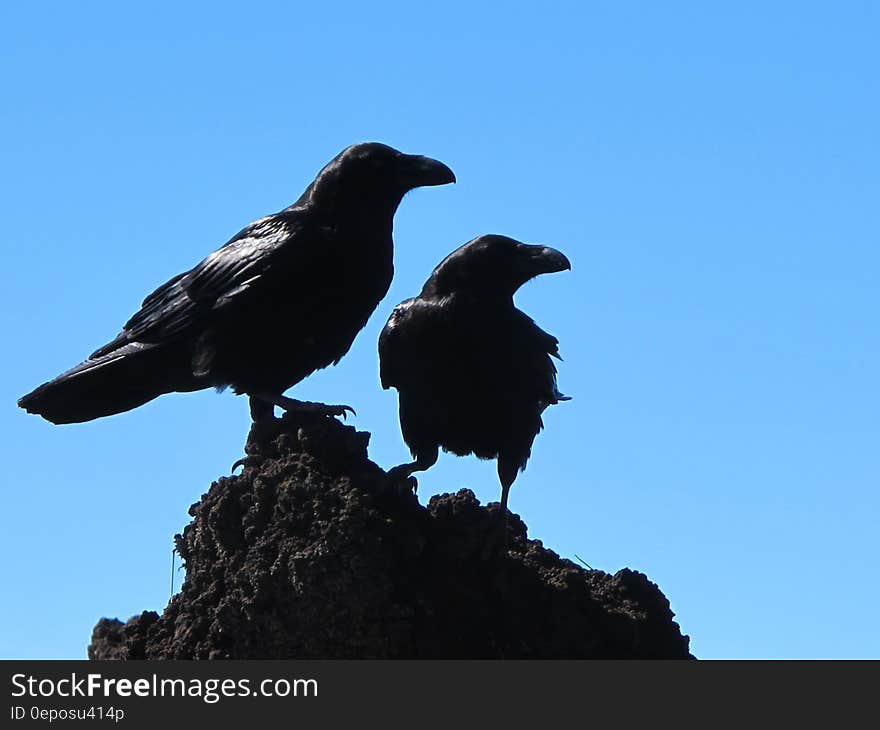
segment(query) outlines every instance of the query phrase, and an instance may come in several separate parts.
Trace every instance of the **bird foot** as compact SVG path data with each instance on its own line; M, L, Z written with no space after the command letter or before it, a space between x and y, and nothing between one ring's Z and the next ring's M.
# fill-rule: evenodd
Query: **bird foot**
M314 404L315 406L313 412L330 417L341 416L343 420L346 420L348 412L355 417L357 415L354 409L350 406L346 405Z
M345 405L327 404L297 400L284 397L280 397L276 402L277 405L286 411L306 413L331 417L341 416L345 421L349 412L354 416L358 415L351 406Z
M400 495L412 495L417 493L418 483L416 479L406 465L391 468L387 473L386 490L390 493L394 493Z

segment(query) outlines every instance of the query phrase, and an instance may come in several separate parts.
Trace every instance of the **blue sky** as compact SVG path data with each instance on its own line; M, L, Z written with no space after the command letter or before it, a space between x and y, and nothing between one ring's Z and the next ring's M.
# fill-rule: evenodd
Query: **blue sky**
M561 248L573 262L573 271L540 278L519 292L517 304L561 340L560 388L574 399L548 411L529 466L511 490L511 506L548 547L610 572L627 566L645 572L664 589L698 657L880 657L878 555L880 508L880 329L876 326L880 293L880 90L879 11L873 2L612 3L590 2L541 4L417 3L230 4L8 3L3 6L0 210L5 271L0 318L6 347L0 370L0 438L4 445L0 657L82 657L97 618L163 609L168 599L171 539L188 521L187 509L240 454L249 423L245 399L211 392L166 396L130 413L77 426L54 427L15 408L16 398L107 342L153 287L199 260L251 220L291 203L324 163L350 142L373 139L441 159L455 169L459 184L408 194L395 220L396 275L390 292L339 366L316 374L290 392L296 397L353 404L358 428L372 432L371 457L386 468L407 458L396 418L396 395L379 387L376 339L394 303L414 294L442 256L478 233L496 232ZM470 485L484 502L499 499L494 464L445 455L420 481L420 498Z

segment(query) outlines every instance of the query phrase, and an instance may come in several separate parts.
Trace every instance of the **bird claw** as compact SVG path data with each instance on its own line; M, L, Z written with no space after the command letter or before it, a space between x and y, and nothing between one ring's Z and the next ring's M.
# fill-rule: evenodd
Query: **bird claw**
M350 411L352 416L356 417L357 414L353 408L347 405L314 404L313 412L322 415L330 417L341 417L343 421L347 420L347 416Z
M356 411L351 407L347 405L331 405L333 406L326 406L331 413L331 415L337 416L335 415L341 416L343 420L347 420L347 412L350 412L353 417L357 417Z
M388 491L401 495L410 495L417 494L418 484L417 480L408 469L400 467L394 467L387 472L387 487Z
M417 495L418 483L416 477L411 475L404 480L405 481L399 483L398 488L400 494L409 495Z
M264 457L253 455L248 455L239 459L231 465L230 473L234 473L236 469L240 466L246 469L251 466L258 466L264 459Z

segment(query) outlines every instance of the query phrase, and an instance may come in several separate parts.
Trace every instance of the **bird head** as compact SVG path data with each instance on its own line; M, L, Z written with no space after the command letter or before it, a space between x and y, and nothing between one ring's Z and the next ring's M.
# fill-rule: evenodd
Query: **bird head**
M449 167L437 160L428 157L403 153L385 144L370 142L352 145L341 152L323 168L304 196L317 205L359 205L382 210L390 206L392 214L405 193L417 187L442 185L455 182L455 175Z
M423 289L423 294L442 296L463 291L492 296L512 296L523 283L541 274L572 269L567 257L559 251L545 246L526 244L505 236L497 235L482 235L468 242L450 254L437 266Z

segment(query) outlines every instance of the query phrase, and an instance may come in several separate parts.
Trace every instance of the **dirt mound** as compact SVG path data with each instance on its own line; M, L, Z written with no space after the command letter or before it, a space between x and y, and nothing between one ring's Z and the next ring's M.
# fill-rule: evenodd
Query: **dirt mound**
M330 419L289 415L250 434L247 447L249 462L241 475L218 479L190 510L193 520L175 540L186 567L186 579L161 616L147 611L123 624L116 619L100 619L87 652L92 659L323 658L689 658L688 637L682 635L662 592L641 573L625 569L613 575L587 570L528 539L525 524L512 514L505 539L495 503L483 508L469 490L433 497L425 508L412 495L390 490L385 472L366 457L369 435Z

